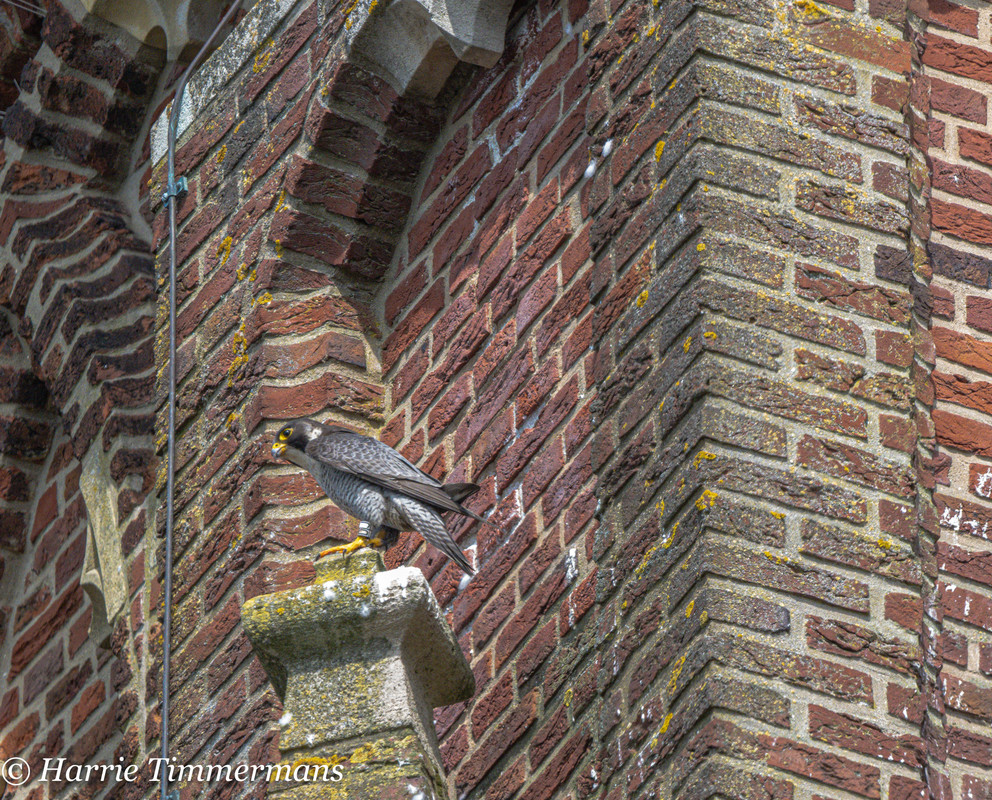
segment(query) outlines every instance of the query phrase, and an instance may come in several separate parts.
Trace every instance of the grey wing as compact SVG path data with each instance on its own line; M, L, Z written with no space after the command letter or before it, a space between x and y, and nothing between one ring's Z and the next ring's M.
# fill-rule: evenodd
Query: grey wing
M375 439L352 433L334 432L314 439L306 447L305 452L314 459L341 471L351 473L379 486L416 499L442 510L464 513L470 513L442 490L442 484L416 467L391 447Z

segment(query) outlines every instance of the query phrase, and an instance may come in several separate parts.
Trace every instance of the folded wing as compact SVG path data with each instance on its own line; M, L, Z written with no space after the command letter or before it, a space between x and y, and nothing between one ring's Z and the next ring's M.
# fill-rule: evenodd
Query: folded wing
M477 515L465 508L445 490L441 483L415 466L394 449L377 440L351 432L336 431L313 440L306 447L305 451L310 457L335 469L355 475L379 486L418 500L442 511L453 511L481 520ZM460 491L455 493L464 497L471 493L464 490L470 484L458 484Z

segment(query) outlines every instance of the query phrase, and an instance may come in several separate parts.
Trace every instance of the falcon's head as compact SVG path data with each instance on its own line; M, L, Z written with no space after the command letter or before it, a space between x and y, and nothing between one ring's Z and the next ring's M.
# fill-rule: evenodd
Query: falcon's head
M281 458L296 463L310 441L326 433L328 427L319 422L308 419L299 419L285 425L278 433L271 449L272 455L276 458Z
M351 432L346 428L326 424L310 419L302 418L287 424L281 428L274 441L271 450L273 457L284 459L309 469L305 457L305 449L311 441L327 434L338 432Z

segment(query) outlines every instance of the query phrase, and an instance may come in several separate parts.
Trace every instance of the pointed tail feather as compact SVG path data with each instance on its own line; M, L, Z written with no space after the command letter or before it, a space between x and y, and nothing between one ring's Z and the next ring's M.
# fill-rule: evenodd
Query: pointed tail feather
M462 570L470 576L476 574L463 553L447 530L440 515L435 509L413 500L403 502L402 509L407 520L423 537L427 541L457 563Z
M438 517L437 524L422 524L417 530L426 540L458 564L465 573L471 576L475 573L464 554L445 529L442 521Z

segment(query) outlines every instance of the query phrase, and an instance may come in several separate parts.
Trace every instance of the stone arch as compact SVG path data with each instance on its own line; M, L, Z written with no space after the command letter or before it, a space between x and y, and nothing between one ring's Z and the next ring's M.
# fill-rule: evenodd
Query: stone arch
M170 58L175 58L206 41L227 4L225 0L123 0L80 0L86 11L126 31L137 41L168 52Z

